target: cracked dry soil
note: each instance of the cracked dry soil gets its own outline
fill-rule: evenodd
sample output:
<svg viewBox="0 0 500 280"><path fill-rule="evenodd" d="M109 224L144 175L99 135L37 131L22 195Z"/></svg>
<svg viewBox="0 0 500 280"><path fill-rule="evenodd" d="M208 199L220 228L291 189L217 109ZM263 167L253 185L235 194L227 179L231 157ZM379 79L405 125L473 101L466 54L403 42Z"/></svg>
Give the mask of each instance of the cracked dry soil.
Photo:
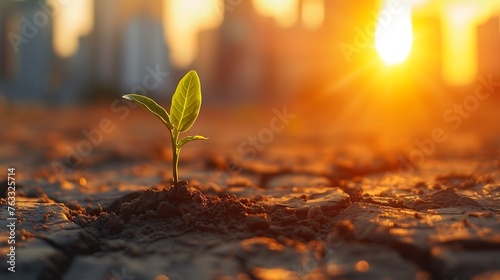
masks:
<svg viewBox="0 0 500 280"><path fill-rule="evenodd" d="M0 272L0 279L156 279L407 279L500 279L500 195L498 149L494 144L489 150L454 159L436 156L413 173L398 173L397 162L390 153L380 154L367 149L332 149L332 143L326 141L325 145L295 145L277 140L253 161L240 161L240 173L224 174L224 168L236 158L209 151L225 151L227 146L186 150L181 161L181 174L190 180L171 187L169 183L171 176L165 163L169 157L161 138L152 145L150 136L142 139L122 137L126 132L118 132L60 182L45 163L65 156L57 148L67 142L46 130L51 143L39 142L24 132L0 135L5 142L18 141L20 148L14 151L20 155L15 161L19 169L17 194L16 273L8 273L3 260ZM9 249L7 242L8 232L4 226L0 231L1 254L4 261ZM1 199L0 220L6 220L6 200ZM224 184L215 183L211 174L225 175ZM137 147L126 152L114 144L121 142L126 147ZM38 147L41 152L32 154L30 147ZM45 121L32 126L42 126L50 122Z"/></svg>

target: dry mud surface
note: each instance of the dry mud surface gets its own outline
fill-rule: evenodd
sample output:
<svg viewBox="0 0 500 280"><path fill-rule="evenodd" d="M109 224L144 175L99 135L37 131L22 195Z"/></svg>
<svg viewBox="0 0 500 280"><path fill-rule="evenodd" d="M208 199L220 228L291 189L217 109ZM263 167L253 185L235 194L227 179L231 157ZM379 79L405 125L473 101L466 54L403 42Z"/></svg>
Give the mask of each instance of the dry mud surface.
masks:
<svg viewBox="0 0 500 280"><path fill-rule="evenodd" d="M0 165L2 169L16 167L16 208L18 220L16 226L16 273L7 272L8 230L5 225L0 228L1 279L333 279L500 279L500 142L495 137L484 139L466 153L455 153L446 149L430 157L410 172L401 169L400 151L380 151L365 143L335 142L331 134L315 140L301 139L291 129L275 135L271 143L259 143L266 147L251 154L238 154L238 146L250 135L258 135L259 125L219 132L222 120L207 120L192 129L211 137L210 141L186 146L181 155L180 175L185 180L172 187L167 137L149 116L129 117L126 123L109 116L115 126L87 155L67 158L69 149L75 150L85 138L80 130L97 127L103 112L92 113L97 117L78 121L76 116L66 123L45 112L34 113L44 117L25 119L14 111L17 123L10 122L1 134ZM8 217L4 186L7 179L6 172L0 176L2 183L0 220L4 223Z"/></svg>

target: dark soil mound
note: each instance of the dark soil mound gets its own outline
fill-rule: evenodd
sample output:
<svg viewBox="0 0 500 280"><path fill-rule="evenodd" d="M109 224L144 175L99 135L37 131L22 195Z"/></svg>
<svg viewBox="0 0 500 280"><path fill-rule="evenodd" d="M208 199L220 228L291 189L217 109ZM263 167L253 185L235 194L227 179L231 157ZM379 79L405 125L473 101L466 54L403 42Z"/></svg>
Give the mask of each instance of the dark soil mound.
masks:
<svg viewBox="0 0 500 280"><path fill-rule="evenodd" d="M282 236L308 241L312 240L329 233L333 227L328 217L338 213L330 209L321 209L321 207L297 209L278 205L264 207L249 199L243 198L239 199L227 194L208 196L197 190L191 190L185 180L168 189L159 190L151 189L146 190L138 197L128 202L124 202L115 212L103 212L96 216L79 215L73 220L83 227L87 227L101 237L108 237L133 238L139 235L149 235L176 236L189 231L224 233L232 233L237 238L245 238L256 235L273 237ZM349 205L339 204L344 208Z"/></svg>

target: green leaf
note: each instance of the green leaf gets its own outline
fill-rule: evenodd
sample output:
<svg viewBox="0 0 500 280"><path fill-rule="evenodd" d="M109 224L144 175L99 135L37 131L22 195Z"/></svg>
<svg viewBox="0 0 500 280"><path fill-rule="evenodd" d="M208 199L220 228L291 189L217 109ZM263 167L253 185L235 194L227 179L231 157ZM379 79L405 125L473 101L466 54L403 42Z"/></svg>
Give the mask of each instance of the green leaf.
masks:
<svg viewBox="0 0 500 280"><path fill-rule="evenodd" d="M202 101L200 81L196 71L191 70L182 78L177 87L175 92L172 97L172 102L170 111L171 117L171 122L179 132L185 132L193 125L199 113Z"/></svg>
<svg viewBox="0 0 500 280"><path fill-rule="evenodd" d="M163 123L171 130L172 130L174 126L173 125L170 120L170 117L166 110L149 97L141 95L135 94L128 94L123 96L121 96L125 99L130 100L138 104L156 116Z"/></svg>
<svg viewBox="0 0 500 280"><path fill-rule="evenodd" d="M192 141L199 140L205 140L209 139L208 137L200 136L201 135L197 135L195 136L187 136L182 139L178 141L177 146L177 148L180 148L185 144Z"/></svg>

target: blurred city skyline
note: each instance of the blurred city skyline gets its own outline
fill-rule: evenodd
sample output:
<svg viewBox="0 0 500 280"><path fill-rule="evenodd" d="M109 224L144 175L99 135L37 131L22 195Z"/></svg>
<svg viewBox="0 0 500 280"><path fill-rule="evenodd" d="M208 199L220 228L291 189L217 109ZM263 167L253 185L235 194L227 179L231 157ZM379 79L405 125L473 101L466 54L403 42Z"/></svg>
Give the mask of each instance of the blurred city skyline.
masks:
<svg viewBox="0 0 500 280"><path fill-rule="evenodd" d="M352 91L357 85L351 85L359 71L379 60L373 45L373 35L366 31L370 24L382 22L380 11L383 1L363 0L350 5L344 1L302 0L285 1L281 0L263 1L228 0L222 1L126 0L71 0L61 1L26 0L0 2L0 93L12 101L29 101L44 104L75 104L87 99L113 99L126 92L146 93L162 100L169 99L177 81L188 68L199 72L208 102L255 103L302 99L306 96ZM472 85L479 74L500 76L500 1L442 1L412 1L413 45L406 63L433 77L435 85L443 88Z"/></svg>

